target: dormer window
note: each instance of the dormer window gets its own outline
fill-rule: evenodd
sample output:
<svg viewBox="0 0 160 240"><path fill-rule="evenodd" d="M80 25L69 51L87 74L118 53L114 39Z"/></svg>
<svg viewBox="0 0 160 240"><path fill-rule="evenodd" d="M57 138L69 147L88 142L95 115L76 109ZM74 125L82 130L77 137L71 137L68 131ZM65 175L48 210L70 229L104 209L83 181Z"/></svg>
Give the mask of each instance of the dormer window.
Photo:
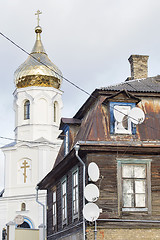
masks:
<svg viewBox="0 0 160 240"><path fill-rule="evenodd" d="M110 102L110 133L115 134L135 134L136 132L136 128L133 123L132 123L130 118L128 116L129 111L134 107L135 107L135 103L119 102Z"/></svg>
<svg viewBox="0 0 160 240"><path fill-rule="evenodd" d="M131 134L131 121L128 117L128 113L131 109L131 106L119 105L115 105L114 108L113 112L115 120L115 133L126 134ZM116 115L117 117L117 118L115 117Z"/></svg>

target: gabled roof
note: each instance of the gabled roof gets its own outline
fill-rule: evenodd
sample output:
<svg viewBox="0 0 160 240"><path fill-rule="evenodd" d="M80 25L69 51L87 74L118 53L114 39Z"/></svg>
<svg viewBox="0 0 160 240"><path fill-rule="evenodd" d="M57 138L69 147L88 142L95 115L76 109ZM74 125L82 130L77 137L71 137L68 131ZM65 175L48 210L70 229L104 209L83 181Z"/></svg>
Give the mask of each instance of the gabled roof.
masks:
<svg viewBox="0 0 160 240"><path fill-rule="evenodd" d="M105 104L109 101L121 101L119 102L124 101L131 102L135 102L137 103L141 101L141 99L136 97L132 94L130 93L126 90L122 90L118 92L117 92L114 94L106 98L104 102L102 103Z"/></svg>

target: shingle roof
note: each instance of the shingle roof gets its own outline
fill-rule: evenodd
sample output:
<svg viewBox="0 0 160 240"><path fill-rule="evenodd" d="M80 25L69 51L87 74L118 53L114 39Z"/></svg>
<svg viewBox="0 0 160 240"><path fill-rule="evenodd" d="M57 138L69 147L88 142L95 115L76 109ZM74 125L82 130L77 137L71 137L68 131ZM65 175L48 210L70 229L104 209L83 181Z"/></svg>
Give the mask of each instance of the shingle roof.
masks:
<svg viewBox="0 0 160 240"><path fill-rule="evenodd" d="M100 90L109 91L120 91L125 89L125 90L133 92L149 92L160 93L160 75L158 75L154 77L150 77L145 79L141 79L131 80L120 83L116 85L113 85L106 87L101 88Z"/></svg>

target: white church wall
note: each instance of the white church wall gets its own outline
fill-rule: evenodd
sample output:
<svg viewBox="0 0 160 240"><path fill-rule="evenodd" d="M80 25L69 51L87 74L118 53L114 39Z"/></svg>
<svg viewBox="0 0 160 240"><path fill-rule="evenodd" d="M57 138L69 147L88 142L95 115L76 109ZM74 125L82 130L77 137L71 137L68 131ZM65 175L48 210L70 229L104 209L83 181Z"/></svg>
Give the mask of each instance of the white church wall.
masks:
<svg viewBox="0 0 160 240"><path fill-rule="evenodd" d="M44 144L31 144L25 145L20 143L15 146L11 148L3 149L5 153L6 157L5 163L7 170L5 176L5 191L4 196L11 196L25 194L30 194L35 193L35 188L37 184L53 167L60 145L54 144L49 146ZM26 167L26 171L25 168L23 168Z"/></svg>
<svg viewBox="0 0 160 240"><path fill-rule="evenodd" d="M0 230L7 226L5 225L10 221L14 221L14 220L17 215L21 215L23 216L25 221L29 224L31 228L38 228L39 225L42 224L43 220L43 213L42 206L41 206L36 202L36 198L35 195L25 195L27 194L20 196L9 197L0 198L0 213L1 211L0 218ZM44 192L39 194L39 201L43 203L44 204L46 204L46 192L45 194ZM26 210L24 211L21 210L21 205L24 201L26 205ZM9 209L9 211L6 210Z"/></svg>
<svg viewBox="0 0 160 240"><path fill-rule="evenodd" d="M23 139L28 140L35 140L41 137L43 137L51 141L55 141L60 132L58 128L60 121L61 110L63 105L62 104L61 96L62 92L59 90L51 88L39 87L30 87L23 89L17 89L14 93L15 100L14 103L15 115L19 116L17 117L15 125L15 134L18 139L23 140ZM24 104L27 99L30 101L30 119L24 119ZM54 119L54 103L57 102L57 119L55 123Z"/></svg>
<svg viewBox="0 0 160 240"><path fill-rule="evenodd" d="M32 223L32 227L35 228L42 224L43 214L42 207L36 201L36 192L35 188L38 182L44 178L52 168L62 141L57 139L60 133L59 128L61 114L61 110L63 106L62 101L62 92L59 88L62 81L61 72L49 59L43 47L40 36L42 30L39 26L35 28L36 36L36 41L32 53L42 58L44 62L57 72L58 70L58 75L51 70L41 65L41 62L34 62L31 56L16 70L14 80L16 88L13 94L14 98L15 123L15 127L14 131L16 140L15 143L10 144L2 149L5 156L5 191L2 198L0 198L0 215L4 213L4 216L0 218L0 231L7 222L13 221L18 214L23 215L28 222ZM39 201L46 204L46 191L40 191L39 196ZM26 206L25 210L21 208L22 204ZM43 83L44 87L40 87Z"/></svg>

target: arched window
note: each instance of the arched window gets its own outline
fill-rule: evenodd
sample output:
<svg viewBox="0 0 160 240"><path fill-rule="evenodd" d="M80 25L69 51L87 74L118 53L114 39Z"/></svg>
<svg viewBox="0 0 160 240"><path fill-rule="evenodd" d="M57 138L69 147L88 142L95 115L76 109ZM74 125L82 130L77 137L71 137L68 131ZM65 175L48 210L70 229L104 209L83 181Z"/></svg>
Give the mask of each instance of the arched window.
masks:
<svg viewBox="0 0 160 240"><path fill-rule="evenodd" d="M26 205L27 204L23 203L21 205L21 211L26 211Z"/></svg>
<svg viewBox="0 0 160 240"><path fill-rule="evenodd" d="M26 100L24 104L24 117L25 121L26 119L30 119L30 101L28 100Z"/></svg>
<svg viewBox="0 0 160 240"><path fill-rule="evenodd" d="M25 220L22 224L17 226L17 227L22 228L30 228L30 226Z"/></svg>
<svg viewBox="0 0 160 240"><path fill-rule="evenodd" d="M56 100L54 103L54 122L57 122L58 118L58 104Z"/></svg>

